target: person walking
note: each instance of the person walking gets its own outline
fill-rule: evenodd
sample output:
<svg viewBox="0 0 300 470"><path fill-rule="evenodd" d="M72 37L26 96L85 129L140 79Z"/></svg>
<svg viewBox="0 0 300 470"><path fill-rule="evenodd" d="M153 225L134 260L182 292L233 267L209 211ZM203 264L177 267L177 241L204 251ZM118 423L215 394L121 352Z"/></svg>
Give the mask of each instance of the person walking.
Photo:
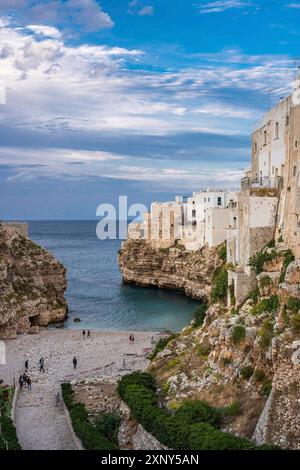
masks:
<svg viewBox="0 0 300 470"><path fill-rule="evenodd" d="M87 338L90 338L91 336L90 330L88 330L87 334Z"/></svg>
<svg viewBox="0 0 300 470"><path fill-rule="evenodd" d="M74 356L73 359L73 363L74 371L77 367L77 363L78 363L76 356Z"/></svg>
<svg viewBox="0 0 300 470"><path fill-rule="evenodd" d="M30 377L27 377L27 380L28 390L31 390L32 388L32 382Z"/></svg>
<svg viewBox="0 0 300 470"><path fill-rule="evenodd" d="M85 338L85 334L86 334L85 330L82 331L83 341Z"/></svg>
<svg viewBox="0 0 300 470"><path fill-rule="evenodd" d="M23 377L21 374L19 378L19 384L21 392L23 388Z"/></svg>
<svg viewBox="0 0 300 470"><path fill-rule="evenodd" d="M27 376L25 372L24 372L22 376L23 384L24 387L27 387Z"/></svg>
<svg viewBox="0 0 300 470"><path fill-rule="evenodd" d="M29 362L28 358L25 362L25 370L27 373L29 366Z"/></svg>
<svg viewBox="0 0 300 470"><path fill-rule="evenodd" d="M45 372L44 363L44 358L42 358L44 357L40 358L39 365L40 363L39 371L41 372Z"/></svg>

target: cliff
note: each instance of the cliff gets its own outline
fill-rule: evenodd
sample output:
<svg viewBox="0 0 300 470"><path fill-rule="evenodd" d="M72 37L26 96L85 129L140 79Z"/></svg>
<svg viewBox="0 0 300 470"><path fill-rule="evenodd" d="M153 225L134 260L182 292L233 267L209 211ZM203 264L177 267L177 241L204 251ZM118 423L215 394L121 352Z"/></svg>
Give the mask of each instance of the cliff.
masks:
<svg viewBox="0 0 300 470"><path fill-rule="evenodd" d="M124 244L119 253L119 264L122 274L124 283L133 284L141 286L152 286L167 289L171 289L180 291L193 298L205 300L209 297L211 288L211 282L214 271L221 263L218 253L220 248L209 248L205 247L199 250L192 252L177 244L169 248L155 248L151 244L144 240L128 240Z"/></svg>
<svg viewBox="0 0 300 470"><path fill-rule="evenodd" d="M251 261L257 272L257 287L240 308L228 308L225 302L211 298L201 325L193 323L185 328L179 336L171 340L153 360L150 369L159 383L164 397L165 405L172 409L177 408L185 399L200 399L227 411L222 424L222 430L253 439L258 443L267 442L291 449L300 449L299 401L300 383L300 264L292 260L292 253L279 244L273 248L266 248Z"/></svg>
<svg viewBox="0 0 300 470"><path fill-rule="evenodd" d="M67 306L64 294L67 285L65 268L47 251L34 243L28 238L22 235L15 230L4 224L0 224L0 338L5 339L14 338L19 333L37 333L40 327L44 327L52 323L63 321L66 316Z"/></svg>

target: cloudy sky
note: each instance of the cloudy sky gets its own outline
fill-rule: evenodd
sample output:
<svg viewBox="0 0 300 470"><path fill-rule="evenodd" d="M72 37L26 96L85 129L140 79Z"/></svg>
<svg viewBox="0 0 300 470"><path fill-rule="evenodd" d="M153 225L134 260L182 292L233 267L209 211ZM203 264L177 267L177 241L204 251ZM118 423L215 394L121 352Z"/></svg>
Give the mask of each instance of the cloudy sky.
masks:
<svg viewBox="0 0 300 470"><path fill-rule="evenodd" d="M245 0L198 1L191 0L0 0L0 219L15 219L94 218L97 204L117 201L118 195L128 195L130 203L138 202L149 204L150 200L165 199L210 186L235 187L250 159L250 133L268 107L268 94L272 104L290 91L294 70L294 59L300 56L300 2Z"/></svg>

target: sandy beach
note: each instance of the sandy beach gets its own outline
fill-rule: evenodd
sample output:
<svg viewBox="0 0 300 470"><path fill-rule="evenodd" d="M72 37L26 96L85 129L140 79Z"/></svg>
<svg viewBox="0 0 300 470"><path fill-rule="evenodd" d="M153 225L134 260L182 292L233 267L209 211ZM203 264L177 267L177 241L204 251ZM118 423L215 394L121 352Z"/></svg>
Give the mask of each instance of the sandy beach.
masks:
<svg viewBox="0 0 300 470"><path fill-rule="evenodd" d="M18 381L19 374L24 372L25 360L29 360L29 374L32 380L32 390L23 389L18 395L15 412L15 422L19 439L23 449L76 449L72 434L67 424L65 414L61 407L57 406L56 398L62 382L88 380L92 378L115 378L134 370L144 370L148 362L145 357L145 353L153 347L152 340L159 337L158 332L134 332L135 342L129 345L128 337L131 332L108 332L91 330L91 338L83 339L82 330L62 329L49 329L43 331L38 335L20 335L14 340L5 341L6 347L6 364L0 366L0 377L5 382L11 384ZM45 373L39 371L39 360L43 356L45 361ZM74 370L72 361L75 354L78 361L78 369Z"/></svg>

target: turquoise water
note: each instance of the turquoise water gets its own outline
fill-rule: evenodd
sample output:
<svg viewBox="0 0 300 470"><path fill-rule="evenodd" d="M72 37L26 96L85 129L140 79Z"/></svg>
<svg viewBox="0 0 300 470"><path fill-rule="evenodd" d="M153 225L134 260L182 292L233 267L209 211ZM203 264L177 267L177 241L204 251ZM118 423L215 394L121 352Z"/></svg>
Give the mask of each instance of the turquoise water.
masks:
<svg viewBox="0 0 300 470"><path fill-rule="evenodd" d="M58 260L62 262L67 269L68 285L66 296L69 306L69 318L65 325L70 328L85 328L107 330L179 331L191 320L198 303L178 293L156 289L135 287L122 284L121 276L118 268L117 255L121 242L117 240L110 240L100 241L96 236L96 221L42 221L40 222L29 222L30 235L32 239L52 252ZM74 323L74 317L79 317L82 323Z"/></svg>

